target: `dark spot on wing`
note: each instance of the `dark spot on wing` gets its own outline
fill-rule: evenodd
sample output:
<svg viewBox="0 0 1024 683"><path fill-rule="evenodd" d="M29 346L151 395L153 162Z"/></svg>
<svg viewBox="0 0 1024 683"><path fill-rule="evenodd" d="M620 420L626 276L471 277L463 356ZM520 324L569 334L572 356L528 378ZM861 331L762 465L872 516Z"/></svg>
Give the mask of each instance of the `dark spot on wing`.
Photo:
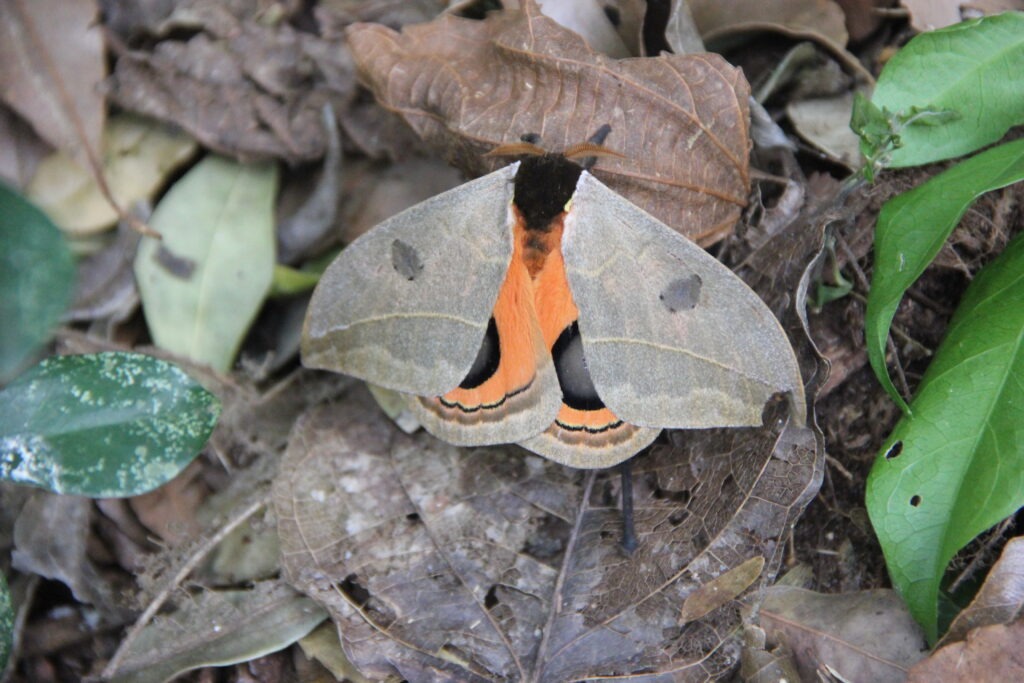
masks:
<svg viewBox="0 0 1024 683"><path fill-rule="evenodd" d="M424 267L423 263L416 248L401 240L397 239L393 241L391 254L393 268L406 280L413 281L420 275Z"/></svg>
<svg viewBox="0 0 1024 683"><path fill-rule="evenodd" d="M687 277L679 278L671 282L662 292L659 297L662 302L669 311L673 313L684 310L692 310L699 303L702 284L701 278L695 274Z"/></svg>

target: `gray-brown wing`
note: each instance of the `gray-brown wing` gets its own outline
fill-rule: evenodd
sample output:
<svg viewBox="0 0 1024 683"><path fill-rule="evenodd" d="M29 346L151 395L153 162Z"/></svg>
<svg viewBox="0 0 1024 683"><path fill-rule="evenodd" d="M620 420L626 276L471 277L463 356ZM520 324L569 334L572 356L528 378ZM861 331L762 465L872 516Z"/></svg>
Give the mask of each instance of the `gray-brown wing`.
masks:
<svg viewBox="0 0 1024 683"><path fill-rule="evenodd" d="M312 297L303 330L302 356L305 366L343 372L394 390L433 397L451 390L465 378L478 353L502 283L511 259L513 238L508 216L516 168L515 164L431 198L379 224L348 246L326 270Z"/></svg>
<svg viewBox="0 0 1024 683"><path fill-rule="evenodd" d="M600 398L618 416L627 422L650 427L693 428L759 425L764 404L775 392L791 392L800 420L804 410L803 388L797 362L787 337L771 311L741 279L705 251L584 173L579 180L566 223L562 246L570 288L579 311L579 323L587 365Z"/></svg>

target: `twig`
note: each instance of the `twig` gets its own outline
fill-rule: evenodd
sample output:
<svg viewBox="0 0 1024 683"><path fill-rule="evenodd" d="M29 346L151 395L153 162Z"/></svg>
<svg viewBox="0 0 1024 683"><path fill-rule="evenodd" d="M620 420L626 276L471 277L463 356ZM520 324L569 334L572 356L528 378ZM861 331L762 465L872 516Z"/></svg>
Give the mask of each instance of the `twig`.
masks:
<svg viewBox="0 0 1024 683"><path fill-rule="evenodd" d="M192 555L156 596L129 631L100 676L105 680L113 677L132 643L164 604L173 592L221 541L258 511L268 505L271 499L270 494L267 493L230 520L205 542L196 549Z"/></svg>

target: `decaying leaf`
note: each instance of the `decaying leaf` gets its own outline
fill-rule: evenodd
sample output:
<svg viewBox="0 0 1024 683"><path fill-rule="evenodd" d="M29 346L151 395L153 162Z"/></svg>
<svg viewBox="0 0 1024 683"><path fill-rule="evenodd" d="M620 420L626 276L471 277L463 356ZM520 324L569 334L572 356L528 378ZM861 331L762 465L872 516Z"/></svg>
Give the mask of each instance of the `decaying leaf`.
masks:
<svg viewBox="0 0 1024 683"><path fill-rule="evenodd" d="M588 138L601 124L610 124L612 131L605 144L626 158L600 158L594 173L602 182L677 230L705 245L728 235L746 202L748 186L748 86L741 73L715 54L669 55L656 58L612 60L593 52L581 38L540 13L533 1L526 1L521 12L494 13L482 22L445 15L431 23L405 28L401 34L379 25L356 24L347 33L357 67L381 104L401 115L418 134L445 154L448 160L473 177L507 164L507 159L482 158L487 151L529 133L540 134L543 146L557 151Z"/></svg>
<svg viewBox="0 0 1024 683"><path fill-rule="evenodd" d="M926 650L923 632L910 615L901 598L893 591L879 589L846 594L824 594L788 586L776 586L769 589L760 609L760 622L771 642L784 642L794 652L803 680L815 680L815 671L826 664L849 681L904 681L910 666L924 657Z"/></svg>
<svg viewBox="0 0 1024 683"><path fill-rule="evenodd" d="M945 635L939 642L937 647L962 639L972 630L984 626L1001 623L1006 624L1019 619L1024 609L1024 539L1016 538L1010 540L1003 550L1000 558L990 571L982 586L969 605L956 617Z"/></svg>
<svg viewBox="0 0 1024 683"><path fill-rule="evenodd" d="M196 144L190 137L159 123L124 114L109 119L103 138L101 162L106 183L113 197L121 206L130 207L137 201L151 200L170 174L196 152ZM64 152L59 151L42 160L28 188L28 195L62 229L73 234L84 235L106 230L118 221L118 213L106 198L89 170L81 166L74 157Z"/></svg>
<svg viewBox="0 0 1024 683"><path fill-rule="evenodd" d="M121 594L125 586L113 575L105 575L101 566L89 557L88 540L93 508L91 500L81 497L38 492L23 507L14 528L14 549L12 553L12 565L20 571L35 574L65 583L80 602L93 605L103 616L125 618L130 612Z"/></svg>
<svg viewBox="0 0 1024 683"><path fill-rule="evenodd" d="M12 0L0 3L0 96L32 126L50 144L71 154L84 167L96 171L106 112L105 102L99 87L106 71L102 32L97 21L98 9L95 0Z"/></svg>
<svg viewBox="0 0 1024 683"><path fill-rule="evenodd" d="M619 479L607 473L561 467L515 447L457 449L421 432L409 437L391 426L362 389L334 404L319 407L301 419L293 433L274 492L286 579L327 607L339 627L347 656L370 679L397 675L410 680L572 680L618 674L670 676L675 680L703 680L726 671L737 661L739 645L730 637L739 622L737 603L731 600L692 621L681 620L680 609L689 594L752 557L767 558L770 575L784 547L777 540L815 489L818 470L811 430L783 424L784 406L774 405L764 428L687 432L683 446L661 446L635 463L638 551L627 557L620 548Z"/></svg>
<svg viewBox="0 0 1024 683"><path fill-rule="evenodd" d="M49 151L48 145L34 132L30 126L7 107L0 102L0 178L19 189L25 188L32 177L39 162Z"/></svg>
<svg viewBox="0 0 1024 683"><path fill-rule="evenodd" d="M325 618L325 612L308 598L277 582L260 582L251 589L219 592L202 592L183 603L181 608L147 627L133 643L117 673L111 680L117 683L145 683L168 680L180 673L203 666L217 666L246 661L284 648L307 634Z"/></svg>
<svg viewBox="0 0 1024 683"><path fill-rule="evenodd" d="M124 108L179 125L208 148L245 158L280 158L293 163L322 157L327 141L320 110L329 99L337 113L345 110L355 94L350 59L345 50L310 33L297 31L287 24L265 25L254 16L237 19L223 2L195 2L182 5L161 27L168 32L178 27L193 33L199 26L202 30L183 41L173 31L150 51L132 50L120 55L110 82L112 99Z"/></svg>
<svg viewBox="0 0 1024 683"><path fill-rule="evenodd" d="M833 0L781 0L771 3L765 3L758 0L742 0L725 3L712 0L690 0L691 11L705 41L709 42L739 33L754 30L775 30L791 36L808 37L839 47L845 46L848 39L843 11Z"/></svg>
<svg viewBox="0 0 1024 683"><path fill-rule="evenodd" d="M849 124L853 101L853 92L848 92L835 96L795 101L787 105L786 112L796 131L805 139L831 159L851 169L856 168L863 163L860 148L859 138L850 128Z"/></svg>
<svg viewBox="0 0 1024 683"><path fill-rule="evenodd" d="M1024 650L1020 647L1024 633L1024 621L1019 620L1007 625L995 624L977 629L969 633L965 642L957 642L940 649L927 659L913 666L906 679L908 683L958 683L964 681L1019 681L1024 675Z"/></svg>

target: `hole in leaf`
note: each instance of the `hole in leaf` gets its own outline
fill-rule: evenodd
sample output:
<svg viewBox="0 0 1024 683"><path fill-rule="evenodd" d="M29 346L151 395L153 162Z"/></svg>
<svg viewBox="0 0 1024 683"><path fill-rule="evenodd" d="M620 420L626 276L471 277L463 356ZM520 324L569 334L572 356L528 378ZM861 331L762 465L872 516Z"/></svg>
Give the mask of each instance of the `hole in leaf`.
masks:
<svg viewBox="0 0 1024 683"><path fill-rule="evenodd" d="M418 523L421 519L419 514L414 512L406 515L406 519L414 523Z"/></svg>
<svg viewBox="0 0 1024 683"><path fill-rule="evenodd" d="M910 505L914 507L918 507L922 500L920 495L915 494L911 497L910 501Z"/></svg>
<svg viewBox="0 0 1024 683"><path fill-rule="evenodd" d="M358 581L358 576L353 573L347 576L338 586L344 595L349 598L352 602L361 607L370 599L371 593L363 586Z"/></svg>
<svg viewBox="0 0 1024 683"><path fill-rule="evenodd" d="M884 456L886 460L890 460L895 458L899 456L902 451L903 445L902 441L895 441L889 448L886 452Z"/></svg>
<svg viewBox="0 0 1024 683"><path fill-rule="evenodd" d="M485 608L490 611L494 607L500 602L496 595L497 584L490 587L485 596L484 603Z"/></svg>
<svg viewBox="0 0 1024 683"><path fill-rule="evenodd" d="M563 552L568 538L571 532L571 527L568 522L554 515L548 514L538 520L535 531L528 535L522 549L523 553L547 564L554 565Z"/></svg>

